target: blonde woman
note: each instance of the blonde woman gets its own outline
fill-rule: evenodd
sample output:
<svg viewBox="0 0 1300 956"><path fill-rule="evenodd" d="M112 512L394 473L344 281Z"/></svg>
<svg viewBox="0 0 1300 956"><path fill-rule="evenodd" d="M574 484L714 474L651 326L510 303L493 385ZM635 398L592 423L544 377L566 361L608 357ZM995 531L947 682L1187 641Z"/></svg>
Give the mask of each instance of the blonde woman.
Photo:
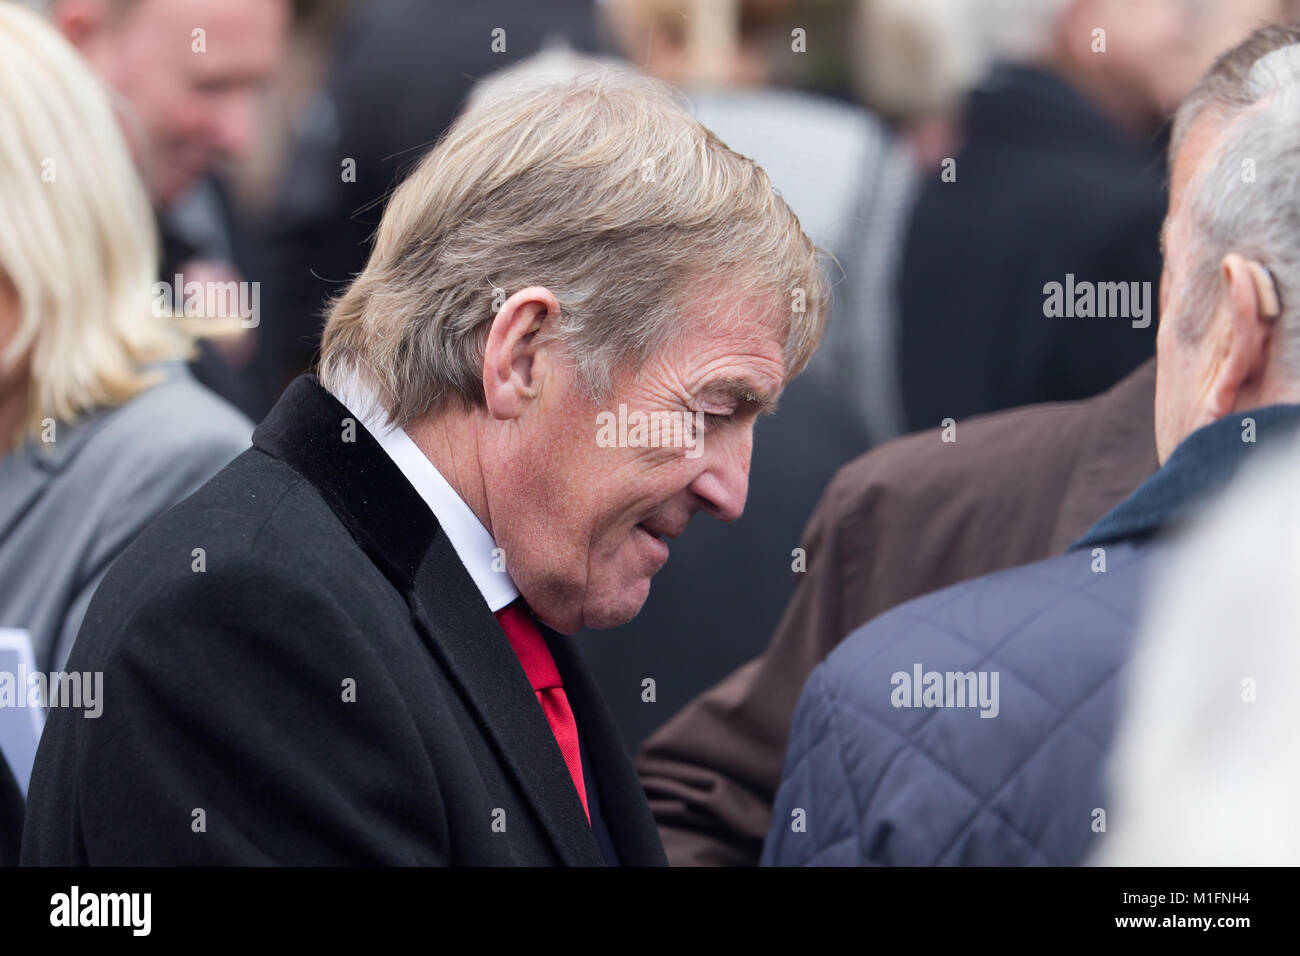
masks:
<svg viewBox="0 0 1300 956"><path fill-rule="evenodd" d="M40 671L62 668L96 585L114 558L154 517L201 484L248 444L252 427L240 414L192 381L183 362L192 347L174 319L158 314L155 280L158 252L151 209L105 89L74 50L41 17L12 3L0 3L0 329L0 626L28 633Z"/></svg>

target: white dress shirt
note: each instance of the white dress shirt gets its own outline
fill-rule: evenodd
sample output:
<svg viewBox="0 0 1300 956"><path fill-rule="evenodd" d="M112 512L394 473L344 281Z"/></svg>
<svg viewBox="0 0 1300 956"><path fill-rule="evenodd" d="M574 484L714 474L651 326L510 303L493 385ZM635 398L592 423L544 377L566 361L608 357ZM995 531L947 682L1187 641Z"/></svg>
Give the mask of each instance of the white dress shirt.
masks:
<svg viewBox="0 0 1300 956"><path fill-rule="evenodd" d="M471 509L403 429L386 424L386 415L371 389L355 376L339 389L335 396L374 438L431 510L493 614L519 597L519 592L504 566L504 562L493 538ZM494 564L503 570L494 570Z"/></svg>

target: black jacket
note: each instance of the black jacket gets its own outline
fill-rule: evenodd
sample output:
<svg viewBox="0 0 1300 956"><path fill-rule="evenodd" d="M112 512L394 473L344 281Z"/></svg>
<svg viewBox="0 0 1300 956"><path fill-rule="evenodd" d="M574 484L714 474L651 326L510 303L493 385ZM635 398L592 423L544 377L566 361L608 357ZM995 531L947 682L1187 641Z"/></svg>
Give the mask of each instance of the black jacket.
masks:
<svg viewBox="0 0 1300 956"><path fill-rule="evenodd" d="M1032 403L1083 399L1104 391L1154 353L1160 260L1158 237L1165 211L1163 158L1155 138L1145 143L1117 128L1062 81L1045 73L1006 66L970 96L965 115L965 141L956 156L955 181L945 182L936 170L921 187L907 236L900 272L900 381L908 430L938 427L943 421ZM1045 316L1046 283L1066 283L1068 273L1087 282L1150 282L1149 327L1135 329L1132 318Z"/></svg>
<svg viewBox="0 0 1300 956"><path fill-rule="evenodd" d="M605 861L545 717L509 643L428 507L370 435L358 426L353 443L341 439L350 413L309 376L296 381L254 435L254 447L145 531L118 559L93 599L67 669L104 672L102 716L94 720L68 709L52 711L35 761L23 841L23 864L601 864ZM568 638L544 630L573 708L591 774L587 783L621 863L646 866L666 862L642 791L604 704Z"/></svg>

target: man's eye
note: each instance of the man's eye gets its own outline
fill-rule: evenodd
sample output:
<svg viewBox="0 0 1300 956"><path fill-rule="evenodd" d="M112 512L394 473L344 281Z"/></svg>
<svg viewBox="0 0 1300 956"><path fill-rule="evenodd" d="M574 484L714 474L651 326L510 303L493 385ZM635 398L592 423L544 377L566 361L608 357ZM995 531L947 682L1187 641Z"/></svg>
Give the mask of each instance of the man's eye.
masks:
<svg viewBox="0 0 1300 956"><path fill-rule="evenodd" d="M690 416L690 426L693 432L697 430L701 433L710 432L733 421L735 412L730 412L723 414L705 412L696 408Z"/></svg>
<svg viewBox="0 0 1300 956"><path fill-rule="evenodd" d="M733 420L734 413L721 414L702 412L698 413L703 420L704 426L703 431L707 432L712 431L729 423Z"/></svg>

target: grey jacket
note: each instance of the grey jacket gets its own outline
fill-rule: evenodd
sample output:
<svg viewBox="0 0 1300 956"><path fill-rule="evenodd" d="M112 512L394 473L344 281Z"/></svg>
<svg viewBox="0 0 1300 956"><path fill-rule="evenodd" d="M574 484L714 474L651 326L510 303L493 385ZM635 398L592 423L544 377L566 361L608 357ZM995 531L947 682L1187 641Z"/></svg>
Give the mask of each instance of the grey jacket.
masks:
<svg viewBox="0 0 1300 956"><path fill-rule="evenodd" d="M24 628L32 638L37 668L43 671L62 669L92 594L110 563L155 517L193 491L250 444L251 422L197 383L182 363L165 363L166 381L142 392L120 407L99 412L73 425L57 423L52 443L29 442L0 458L0 627Z"/></svg>

